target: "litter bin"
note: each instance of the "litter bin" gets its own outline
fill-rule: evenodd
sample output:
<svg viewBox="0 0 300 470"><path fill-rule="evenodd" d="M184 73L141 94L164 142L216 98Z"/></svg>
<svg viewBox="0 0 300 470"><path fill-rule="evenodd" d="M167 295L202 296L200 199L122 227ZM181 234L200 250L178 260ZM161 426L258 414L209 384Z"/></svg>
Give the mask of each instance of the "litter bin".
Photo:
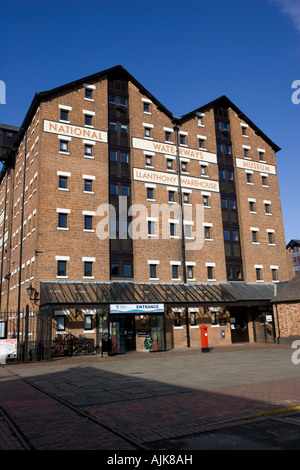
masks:
<svg viewBox="0 0 300 470"><path fill-rule="evenodd" d="M104 335L102 339L102 357L104 352L108 353L108 355L112 355L112 345L111 336L109 335Z"/></svg>

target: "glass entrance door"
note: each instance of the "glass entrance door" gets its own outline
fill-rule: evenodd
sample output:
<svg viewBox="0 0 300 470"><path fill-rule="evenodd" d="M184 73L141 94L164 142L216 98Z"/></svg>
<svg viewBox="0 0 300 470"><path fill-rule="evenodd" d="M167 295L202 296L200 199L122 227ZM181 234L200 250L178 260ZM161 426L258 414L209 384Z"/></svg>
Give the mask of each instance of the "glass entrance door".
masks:
<svg viewBox="0 0 300 470"><path fill-rule="evenodd" d="M164 316L162 315L149 315L149 332L152 339L152 350L165 350L165 343L164 322Z"/></svg>
<svg viewBox="0 0 300 470"><path fill-rule="evenodd" d="M123 354L128 351L136 349L135 330L135 320L134 315L130 315L126 314L126 315L115 316L110 319L109 326L109 331L111 339L112 345L112 354Z"/></svg>

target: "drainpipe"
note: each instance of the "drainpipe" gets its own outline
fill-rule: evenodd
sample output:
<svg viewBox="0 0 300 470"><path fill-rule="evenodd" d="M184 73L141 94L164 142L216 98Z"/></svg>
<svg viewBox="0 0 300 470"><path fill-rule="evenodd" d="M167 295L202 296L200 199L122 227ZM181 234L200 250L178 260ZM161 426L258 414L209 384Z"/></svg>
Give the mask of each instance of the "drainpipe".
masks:
<svg viewBox="0 0 300 470"><path fill-rule="evenodd" d="M176 122L174 128L176 140L177 164L178 181L179 189L179 203L180 207L181 229L181 251L183 267L183 280L185 285L187 283L186 270L185 246L185 236L183 216L182 188L181 185L181 169L180 165L179 146L178 131L180 130ZM185 306L186 329L187 341L187 347L190 347L190 336L188 318L188 308Z"/></svg>
<svg viewBox="0 0 300 470"><path fill-rule="evenodd" d="M276 317L277 322L278 336L276 336L276 343L279 344L280 340L280 327L278 311L277 303L275 303ZM274 287L274 297L276 297L277 293L277 285L275 282Z"/></svg>
<svg viewBox="0 0 300 470"><path fill-rule="evenodd" d="M20 312L21 290L22 267L23 236L23 232L24 212L24 202L25 186L26 164L27 141L27 130L25 133L24 158L23 166L24 164L23 175L23 180L22 199L21 214L20 237L20 244L19 267L19 282L18 297L17 320L18 320L17 325L17 335L18 343L19 345L20 325Z"/></svg>
<svg viewBox="0 0 300 470"><path fill-rule="evenodd" d="M2 248L1 265L1 269L0 288L0 312L1 310L2 294L3 274L3 269L4 249L4 242L6 223L6 214L7 194L7 187L8 173L8 169L6 169L5 184L5 191L4 210L3 226L2 237Z"/></svg>

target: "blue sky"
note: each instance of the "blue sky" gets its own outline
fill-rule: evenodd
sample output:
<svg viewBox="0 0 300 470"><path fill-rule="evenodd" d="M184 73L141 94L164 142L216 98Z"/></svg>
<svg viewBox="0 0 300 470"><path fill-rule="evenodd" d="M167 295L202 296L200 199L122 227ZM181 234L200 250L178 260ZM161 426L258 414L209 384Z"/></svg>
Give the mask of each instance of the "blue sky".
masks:
<svg viewBox="0 0 300 470"><path fill-rule="evenodd" d="M300 239L299 192L300 104L292 103L292 83L300 78L300 0L116 0L111 2L99 0L22 1L0 0L1 32L0 79L6 83L6 104L0 104L0 122L19 126L23 120L35 93L53 88L119 64L123 65L131 74L175 115L179 116L225 94L266 134L282 149L277 155L278 170L286 243L292 238Z"/></svg>

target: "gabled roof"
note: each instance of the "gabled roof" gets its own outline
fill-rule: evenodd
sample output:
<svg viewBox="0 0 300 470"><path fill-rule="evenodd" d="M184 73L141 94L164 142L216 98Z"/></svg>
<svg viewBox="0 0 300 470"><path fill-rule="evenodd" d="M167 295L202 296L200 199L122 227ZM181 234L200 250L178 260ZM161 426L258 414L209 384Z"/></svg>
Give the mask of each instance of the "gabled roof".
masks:
<svg viewBox="0 0 300 470"><path fill-rule="evenodd" d="M204 112L209 109L217 107L222 107L222 106L231 108L235 111L239 118L243 119L255 132L258 135L266 141L271 147L276 152L282 150L258 128L230 99L225 95L223 95L218 98L190 112L180 117L180 119L182 122L187 120L198 113Z"/></svg>
<svg viewBox="0 0 300 470"><path fill-rule="evenodd" d="M254 129L256 133L262 137L276 152L281 149L273 142L241 111L224 95L219 98L204 105L180 117L176 117L142 85L121 65L116 66L68 83L58 87L42 92L37 92L34 97L16 137L13 145L8 154L12 156L19 146L32 119L41 102L59 93L71 90L84 83L91 82L106 76L116 76L125 77L129 80L162 111L175 123L175 122L179 124L194 116L197 112L201 112L212 107L225 105L231 107L238 115L240 117Z"/></svg>
<svg viewBox="0 0 300 470"><path fill-rule="evenodd" d="M300 240L296 239L291 239L289 243L288 243L286 247L287 249L289 248L293 248L295 246L299 246L300 248Z"/></svg>

